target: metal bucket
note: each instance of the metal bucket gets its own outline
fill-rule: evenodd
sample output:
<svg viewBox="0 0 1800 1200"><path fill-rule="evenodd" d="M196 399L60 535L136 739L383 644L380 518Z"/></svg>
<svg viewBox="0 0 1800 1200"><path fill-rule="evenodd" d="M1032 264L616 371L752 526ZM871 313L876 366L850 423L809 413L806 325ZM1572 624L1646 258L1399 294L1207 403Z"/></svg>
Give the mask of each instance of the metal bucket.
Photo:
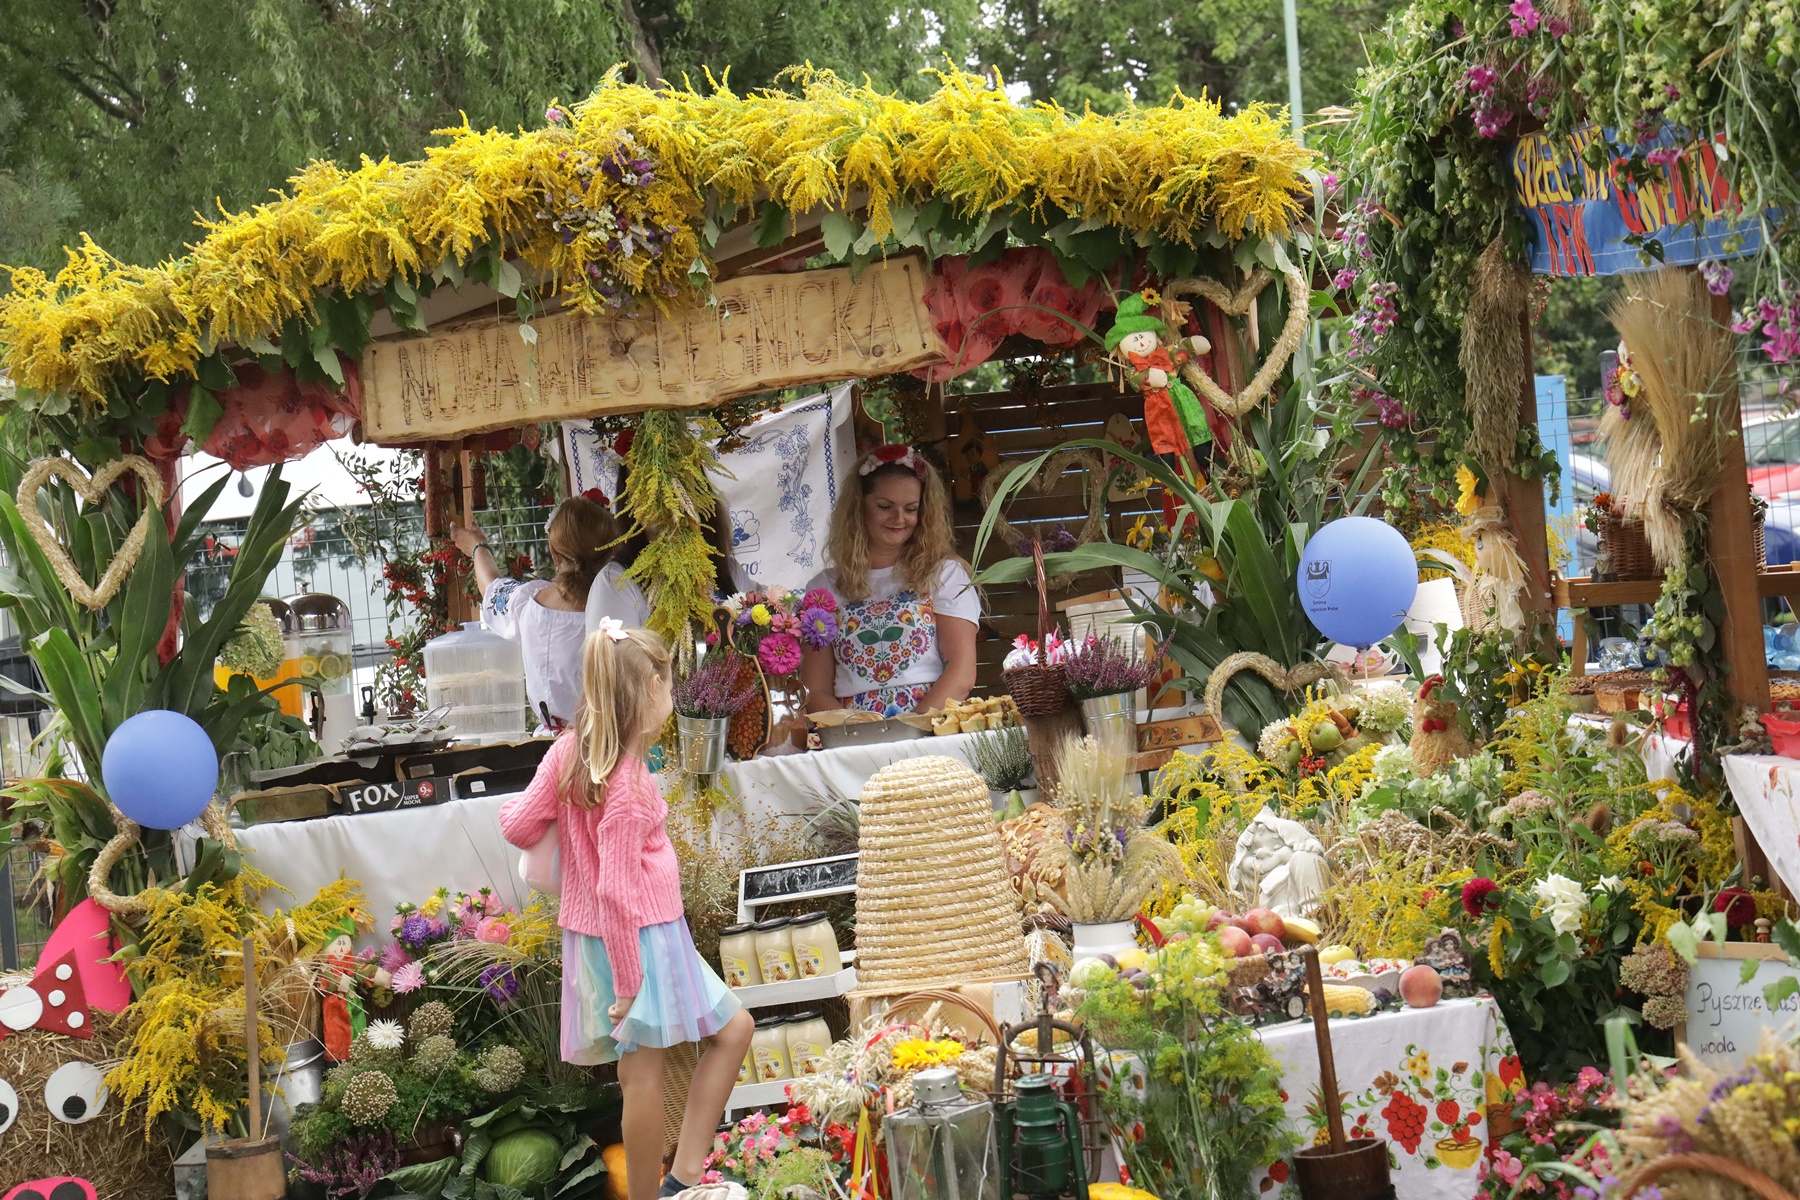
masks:
<svg viewBox="0 0 1800 1200"><path fill-rule="evenodd" d="M1080 710L1089 734L1099 741L1118 739L1134 751L1137 725L1135 693L1126 692L1080 700Z"/></svg>
<svg viewBox="0 0 1800 1200"><path fill-rule="evenodd" d="M282 1066L270 1084L265 1104L268 1126L267 1135L280 1141L285 1146L289 1140L289 1131L296 1111L303 1105L317 1103L321 1100L325 1066L325 1049L319 1041L309 1040L288 1044Z"/></svg>
<svg viewBox="0 0 1800 1200"><path fill-rule="evenodd" d="M730 722L729 718L697 718L677 715L677 727L683 769L691 774L703 776L715 775L722 771L725 764L727 744Z"/></svg>

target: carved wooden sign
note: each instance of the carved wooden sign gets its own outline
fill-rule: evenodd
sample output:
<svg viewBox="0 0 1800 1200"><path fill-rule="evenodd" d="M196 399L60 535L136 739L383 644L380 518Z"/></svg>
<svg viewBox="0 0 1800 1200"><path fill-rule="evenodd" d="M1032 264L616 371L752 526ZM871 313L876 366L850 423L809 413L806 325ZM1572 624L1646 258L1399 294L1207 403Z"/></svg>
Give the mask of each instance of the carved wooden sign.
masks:
<svg viewBox="0 0 1800 1200"><path fill-rule="evenodd" d="M734 396L793 384L874 376L911 369L940 359L945 351L922 302L927 272L919 259L902 258L871 265L854 276L848 268L737 277L716 285L714 303L666 313L649 310L629 318L590 316L571 310L534 319L535 343L529 343L517 320L485 320L438 333L372 343L361 360L364 439L392 445L440 440L531 423L664 408L700 408Z"/></svg>

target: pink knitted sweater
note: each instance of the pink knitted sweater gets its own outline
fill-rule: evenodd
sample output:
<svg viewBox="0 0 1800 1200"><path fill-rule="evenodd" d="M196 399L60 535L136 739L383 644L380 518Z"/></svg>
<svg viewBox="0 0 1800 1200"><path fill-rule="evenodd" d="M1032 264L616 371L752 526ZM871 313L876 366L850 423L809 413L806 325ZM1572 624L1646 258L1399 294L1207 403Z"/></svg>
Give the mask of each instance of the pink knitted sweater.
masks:
<svg viewBox="0 0 1800 1200"><path fill-rule="evenodd" d="M506 840L520 848L531 847L557 823L561 864L560 926L567 931L603 939L618 997L636 996L643 982L637 935L641 928L683 918L678 861L666 833L667 806L644 762L632 756L621 760L607 780L603 802L590 809L567 803L560 788L566 769L577 749L572 731L556 739L526 790L503 804L499 821Z"/></svg>

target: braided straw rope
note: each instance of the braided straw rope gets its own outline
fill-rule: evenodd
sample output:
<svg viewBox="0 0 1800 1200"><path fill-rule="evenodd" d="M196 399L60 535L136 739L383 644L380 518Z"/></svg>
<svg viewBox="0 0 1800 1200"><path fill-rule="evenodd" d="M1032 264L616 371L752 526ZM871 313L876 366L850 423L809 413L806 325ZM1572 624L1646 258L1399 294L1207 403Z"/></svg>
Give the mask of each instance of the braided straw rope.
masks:
<svg viewBox="0 0 1800 1200"><path fill-rule="evenodd" d="M1327 663L1308 663L1286 670L1274 658L1255 652L1238 652L1226 657L1210 672L1205 692L1206 711L1222 724L1224 720L1222 705L1224 691L1231 678L1241 671L1248 670L1259 675L1282 692L1292 692L1323 679L1343 680L1344 676L1339 668Z"/></svg>
<svg viewBox="0 0 1800 1200"><path fill-rule="evenodd" d="M856 897L859 994L888 993L901 989L1021 978L1029 970L1026 950L985 783L962 762L944 757L919 757L892 764L874 775L864 787L861 803L860 861Z"/></svg>
<svg viewBox="0 0 1800 1200"><path fill-rule="evenodd" d="M54 456L34 460L17 488L16 503L21 520L60 581L78 602L90 610L103 609L117 594L143 552L152 524L158 520L164 496L161 479L152 463L140 456L128 455L107 463L90 478L70 459ZM94 506L120 476L130 472L140 480L146 502L138 519L106 569L98 585L90 586L77 569L39 509L38 494L53 476L64 480L88 506Z"/></svg>
<svg viewBox="0 0 1800 1200"><path fill-rule="evenodd" d="M88 889L89 896L110 912L126 918L143 916L148 912L158 889L150 888L129 897L119 895L110 888L110 873L139 840L141 827L129 819L109 799L105 802L117 828L115 834L100 850L90 870ZM237 849L237 843L228 818L231 802L214 801L207 806L200 819L203 831L229 849Z"/></svg>
<svg viewBox="0 0 1800 1200"><path fill-rule="evenodd" d="M1209 400L1213 407L1228 417L1237 418L1254 409L1267 395L1304 338L1309 312L1310 289L1305 276L1291 266L1282 273L1288 289L1289 308L1282 330L1261 367L1251 381L1234 396L1225 392L1193 361L1181 369L1182 378ZM1250 315L1257 297L1272 280L1271 274L1259 268L1233 293L1217 280L1206 278L1170 280L1163 289L1166 296L1199 295L1230 316Z"/></svg>
<svg viewBox="0 0 1800 1200"><path fill-rule="evenodd" d="M1618 1200L1629 1200L1632 1196L1658 1179L1677 1171L1686 1171L1718 1177L1740 1186L1763 1200L1795 1200L1794 1195L1768 1176L1733 1159L1713 1154L1696 1152L1669 1155L1650 1161L1627 1178L1617 1192Z"/></svg>

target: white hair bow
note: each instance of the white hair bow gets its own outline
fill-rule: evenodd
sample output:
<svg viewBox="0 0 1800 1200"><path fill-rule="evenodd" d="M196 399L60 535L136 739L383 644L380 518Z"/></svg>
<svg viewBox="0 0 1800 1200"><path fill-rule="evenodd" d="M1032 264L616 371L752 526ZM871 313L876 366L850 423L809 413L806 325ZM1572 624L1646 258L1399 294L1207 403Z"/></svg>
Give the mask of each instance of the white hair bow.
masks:
<svg viewBox="0 0 1800 1200"><path fill-rule="evenodd" d="M597 623L595 632L607 636L611 641L618 642L626 640L628 636L628 632L622 622L616 618L608 617L601 617Z"/></svg>

